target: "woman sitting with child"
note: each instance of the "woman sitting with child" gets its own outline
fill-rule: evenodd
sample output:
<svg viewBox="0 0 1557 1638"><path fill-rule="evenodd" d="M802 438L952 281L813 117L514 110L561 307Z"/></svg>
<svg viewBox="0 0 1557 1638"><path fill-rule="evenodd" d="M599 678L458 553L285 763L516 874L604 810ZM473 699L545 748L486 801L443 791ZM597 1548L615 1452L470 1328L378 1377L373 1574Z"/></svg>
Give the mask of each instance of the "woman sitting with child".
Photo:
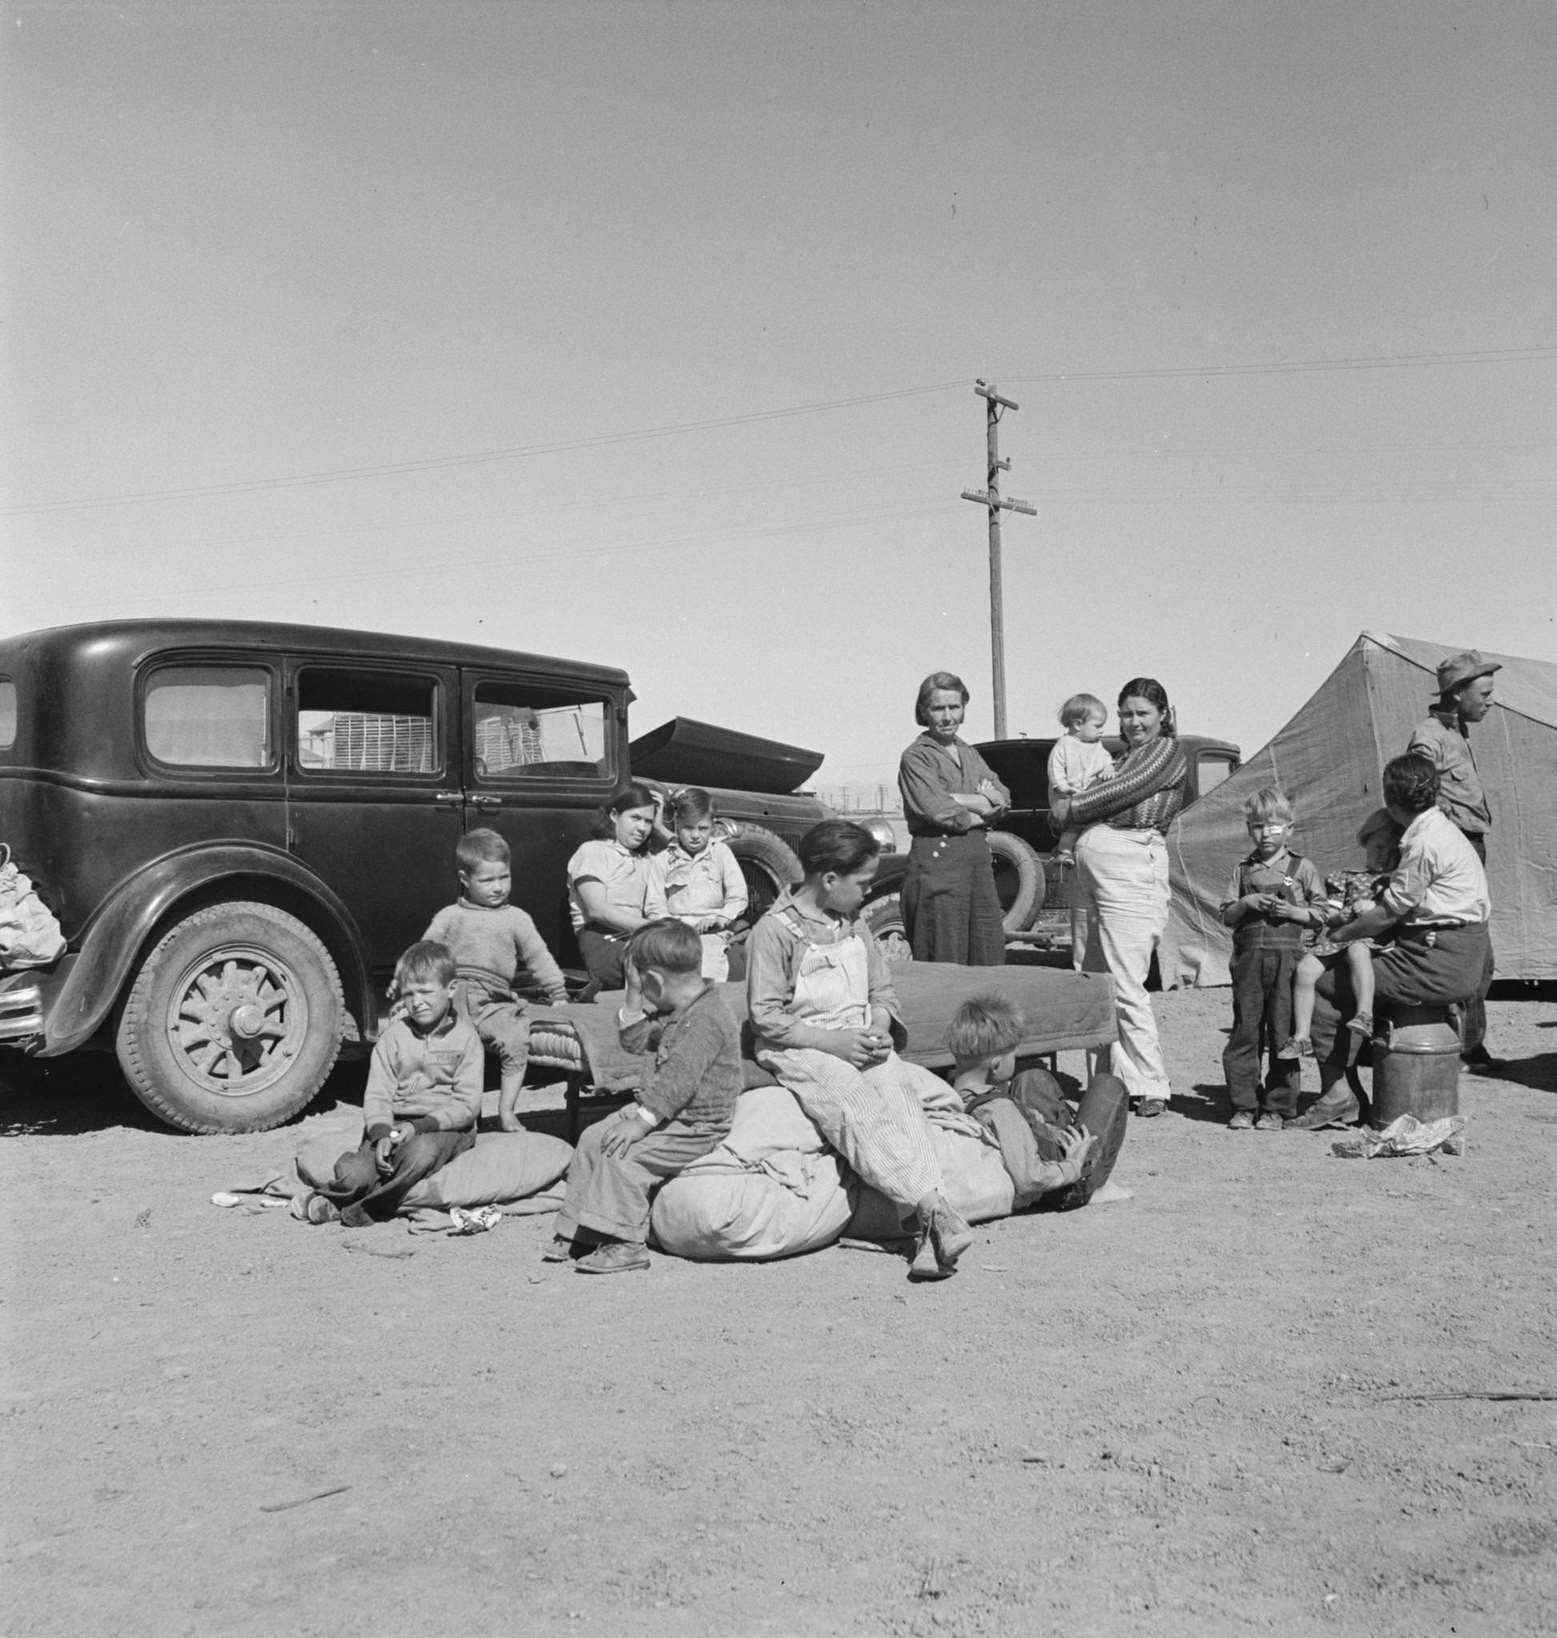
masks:
<svg viewBox="0 0 1557 1638"><path fill-rule="evenodd" d="M1410 753L1392 760L1383 769L1382 792L1387 813L1402 828L1398 862L1371 908L1330 933L1338 946L1389 935L1390 942L1372 961L1378 1006L1451 1006L1476 996L1489 948L1490 902L1485 872L1471 844L1437 806L1439 776L1431 761ZM1311 1130L1357 1118L1358 1103L1348 1089L1335 1087L1349 1064L1345 1030L1333 1029L1334 1013L1315 1013L1314 1044L1321 1071L1321 1098L1291 1125ZM1347 965L1329 967L1317 981L1316 992L1346 1018L1356 1011Z"/></svg>
<svg viewBox="0 0 1557 1638"><path fill-rule="evenodd" d="M646 784L632 782L615 793L597 816L594 838L582 844L568 860L567 871L570 917L581 956L592 980L579 999L591 999L598 990L621 988L625 983L624 954L627 939L651 919L646 912L651 840L656 831L662 798Z"/></svg>
<svg viewBox="0 0 1557 1638"><path fill-rule="evenodd" d="M974 1237L969 1225L946 1201L928 1122L913 1083L916 1066L905 1065L893 1048L906 1039L888 969L858 911L877 866L879 844L862 826L843 820L826 820L806 832L797 851L805 874L802 884L783 893L753 931L749 949L748 1006L759 1063L790 1091L819 1131L861 1178L914 1219L920 1239L910 1277L927 1280L949 1277Z"/></svg>

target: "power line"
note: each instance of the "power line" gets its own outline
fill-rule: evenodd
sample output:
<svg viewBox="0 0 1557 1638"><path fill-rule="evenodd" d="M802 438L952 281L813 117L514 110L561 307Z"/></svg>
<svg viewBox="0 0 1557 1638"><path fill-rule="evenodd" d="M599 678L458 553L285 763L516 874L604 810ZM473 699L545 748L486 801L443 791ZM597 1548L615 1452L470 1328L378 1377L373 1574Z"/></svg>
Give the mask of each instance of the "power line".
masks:
<svg viewBox="0 0 1557 1638"><path fill-rule="evenodd" d="M0 508L0 515L29 515L260 492L426 472L617 445L757 424L963 389L972 384L972 377L951 381L584 437L405 461L225 483L21 504ZM1541 345L1524 348L1263 362L1237 365L1211 365L1111 370L1071 370L1004 377L1017 384L1141 380L1332 372L1539 361L1557 357L1557 346Z"/></svg>
<svg viewBox="0 0 1557 1638"><path fill-rule="evenodd" d="M1557 347L1542 345L1528 348L1492 349L1458 352L1366 356L1327 360L1297 360L1231 365L1192 366L1123 370L1065 371L1026 375L1006 375L1005 379L1018 384L1070 382L1089 380L1138 380L1295 373L1318 373L1427 366L1537 361L1557 357Z"/></svg>
<svg viewBox="0 0 1557 1638"><path fill-rule="evenodd" d="M546 443L508 447L479 452L273 478L98 497L19 505L3 509L6 514L15 515L187 499L298 487L358 479L409 474L651 440L686 433L722 429L942 392L968 384L965 380L895 390L807 404Z"/></svg>

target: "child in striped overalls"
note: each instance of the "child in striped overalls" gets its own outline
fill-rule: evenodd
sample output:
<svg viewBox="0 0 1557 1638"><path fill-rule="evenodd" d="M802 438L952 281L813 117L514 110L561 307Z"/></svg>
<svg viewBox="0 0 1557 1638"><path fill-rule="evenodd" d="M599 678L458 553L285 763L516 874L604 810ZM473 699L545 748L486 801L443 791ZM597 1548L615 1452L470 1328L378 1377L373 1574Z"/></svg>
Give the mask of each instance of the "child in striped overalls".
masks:
<svg viewBox="0 0 1557 1638"><path fill-rule="evenodd" d="M879 844L865 828L844 820L827 820L807 831L798 849L805 880L781 896L752 932L748 969L748 1005L758 1061L786 1087L829 1143L864 1181L898 1206L919 1237L911 1278L945 1279L974 1238L971 1228L943 1197L941 1171L916 1083L922 1076L934 1090L945 1088L930 1072L900 1059L893 1044L905 1036L887 966L858 912L877 863Z"/></svg>

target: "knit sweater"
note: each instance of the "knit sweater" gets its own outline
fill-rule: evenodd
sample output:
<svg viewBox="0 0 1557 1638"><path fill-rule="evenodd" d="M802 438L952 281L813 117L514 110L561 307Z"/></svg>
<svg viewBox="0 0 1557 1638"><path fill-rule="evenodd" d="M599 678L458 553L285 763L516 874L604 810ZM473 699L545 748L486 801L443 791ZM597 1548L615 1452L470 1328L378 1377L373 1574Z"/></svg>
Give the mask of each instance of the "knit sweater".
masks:
<svg viewBox="0 0 1557 1638"><path fill-rule="evenodd" d="M408 1123L418 1132L467 1130L476 1127L482 1097L484 1060L482 1045L473 1027L451 1008L425 1035L404 1017L391 1022L375 1045L363 1098L365 1136L375 1142L398 1123Z"/></svg>
<svg viewBox="0 0 1557 1638"><path fill-rule="evenodd" d="M699 1133L723 1136L729 1132L743 1084L739 1028L716 988L709 984L683 1011L667 1016L622 1017L620 1042L627 1051L654 1054L637 1101L661 1122L674 1121Z"/></svg>
<svg viewBox="0 0 1557 1638"><path fill-rule="evenodd" d="M445 944L452 953L461 977L479 981L486 989L512 990L521 980L520 975L527 971L552 1001L566 1000L566 985L561 971L527 912L510 903L488 908L462 899L437 913L423 937Z"/></svg>
<svg viewBox="0 0 1557 1638"><path fill-rule="evenodd" d="M1098 783L1073 798L1067 824L1076 828L1100 821L1118 829L1155 829L1164 833L1183 806L1188 778L1188 761L1176 737L1160 736L1126 753L1116 764L1113 778Z"/></svg>

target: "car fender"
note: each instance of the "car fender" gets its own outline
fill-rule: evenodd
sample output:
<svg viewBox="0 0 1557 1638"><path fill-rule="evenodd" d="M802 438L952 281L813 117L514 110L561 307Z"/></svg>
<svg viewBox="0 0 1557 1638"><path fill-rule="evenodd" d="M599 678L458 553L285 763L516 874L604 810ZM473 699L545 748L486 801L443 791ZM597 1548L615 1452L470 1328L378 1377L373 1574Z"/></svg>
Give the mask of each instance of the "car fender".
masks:
<svg viewBox="0 0 1557 1638"><path fill-rule="evenodd" d="M909 857L907 853L879 854L877 869L867 892L866 904L900 891L908 869Z"/></svg>
<svg viewBox="0 0 1557 1638"><path fill-rule="evenodd" d="M263 898L263 883L272 883L289 890L280 898L283 908L296 908L299 898L307 904L305 919L330 950L341 973L344 994L365 1038L374 1031L377 1015L368 975L361 958L358 926L346 906L324 882L291 855L262 845L223 842L198 844L166 854L122 881L83 928L78 951L62 963L63 980L48 1001L45 1016L45 1041L38 1055L56 1056L81 1046L110 1014L118 1000L138 953L157 926L184 901L200 894L203 903L211 900L202 890L230 878L254 884L237 889L237 898Z"/></svg>

